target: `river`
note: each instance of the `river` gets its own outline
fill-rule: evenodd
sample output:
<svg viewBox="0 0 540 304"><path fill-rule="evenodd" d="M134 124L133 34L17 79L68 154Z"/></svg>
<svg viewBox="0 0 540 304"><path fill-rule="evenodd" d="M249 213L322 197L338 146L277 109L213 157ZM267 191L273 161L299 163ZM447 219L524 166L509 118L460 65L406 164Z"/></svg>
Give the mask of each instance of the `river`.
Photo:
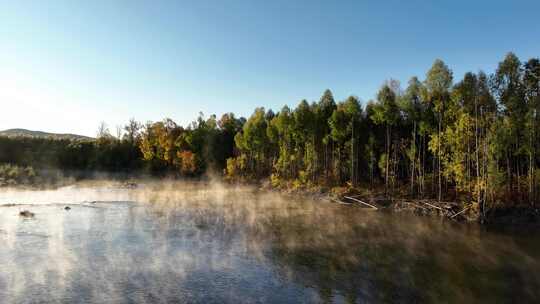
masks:
<svg viewBox="0 0 540 304"><path fill-rule="evenodd" d="M0 303L352 303L532 303L540 301L540 230L522 227L510 229L491 228L408 214L371 211L352 205L342 205L257 191L248 187L236 187L214 183L151 182L133 188L106 182L65 187L53 190L0 189ZM33 211L34 217L20 217L21 210Z"/></svg>

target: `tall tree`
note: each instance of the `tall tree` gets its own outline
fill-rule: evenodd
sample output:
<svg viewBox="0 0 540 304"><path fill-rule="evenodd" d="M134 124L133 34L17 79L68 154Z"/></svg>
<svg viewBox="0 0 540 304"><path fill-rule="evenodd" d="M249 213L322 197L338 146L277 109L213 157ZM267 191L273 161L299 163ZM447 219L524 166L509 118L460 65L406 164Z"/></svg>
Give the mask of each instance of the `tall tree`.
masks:
<svg viewBox="0 0 540 304"><path fill-rule="evenodd" d="M336 104L332 93L328 88L323 94L321 98L316 107L316 127L317 125L316 138L317 146L323 147L323 151L318 153L323 155L323 157L318 157L318 159L323 159L323 167L326 179L328 180L330 168L331 160L332 143L330 132L330 128L328 124L329 119L336 108Z"/></svg>
<svg viewBox="0 0 540 304"><path fill-rule="evenodd" d="M437 115L438 126L437 127L437 133L436 137L433 137L430 143L432 150L436 152L438 165L437 164L438 180L438 200L440 201L442 196L441 161L442 152L441 149L441 135L443 128L444 113L446 109L446 106L450 98L450 94L449 90L452 84L453 77L451 71L445 63L438 58L427 73L425 82L426 92L426 99L432 104Z"/></svg>
<svg viewBox="0 0 540 304"><path fill-rule="evenodd" d="M354 152L355 150L355 131L359 126L361 114L361 107L357 97L351 96L346 100L338 104L328 122L331 130L330 134L333 141L337 146L337 155L335 165L337 171L336 173L340 182L343 182L344 174L343 169L345 169L342 163L346 154L345 149L347 144L351 149L347 149L350 153L348 158L350 179L352 184L356 184L355 173L356 169L355 160L356 156Z"/></svg>
<svg viewBox="0 0 540 304"><path fill-rule="evenodd" d="M524 63L523 81L525 98L527 105L527 118L528 116L527 128L529 136L528 147L527 147L529 158L529 200L533 205L536 200L536 176L535 169L537 162L538 141L539 141L538 135L540 130L540 111L540 60L537 58L533 58Z"/></svg>
<svg viewBox="0 0 540 304"><path fill-rule="evenodd" d="M420 149L417 142L418 134L418 125L422 118L423 106L421 96L422 89L422 84L417 77L413 77L408 81L408 86L400 103L407 121L412 124L412 131L411 135L410 146L407 152L407 156L410 161L410 188L411 194L415 195L415 177L421 175L416 172L421 172L420 163Z"/></svg>
<svg viewBox="0 0 540 304"><path fill-rule="evenodd" d="M373 108L373 112L370 118L376 124L383 124L386 128L386 144L385 148L386 152L381 159L384 159L385 189L385 193L388 193L388 187L390 175L390 154L392 137L392 128L397 122L399 118L399 109L396 100L396 96L393 90L389 86L385 84L379 91L377 95L378 104Z"/></svg>
<svg viewBox="0 0 540 304"><path fill-rule="evenodd" d="M522 164L520 160L523 154L522 145L524 135L525 121L523 118L527 113L527 108L524 96L522 81L523 76L521 63L516 55L512 53L508 53L502 62L500 62L492 80L494 91L503 110L504 119L508 120L508 136L512 139L505 148L506 152L507 178L510 192L512 190L514 173L517 178L516 184L518 193L520 192L520 186L521 182L520 177L521 173L520 168Z"/></svg>

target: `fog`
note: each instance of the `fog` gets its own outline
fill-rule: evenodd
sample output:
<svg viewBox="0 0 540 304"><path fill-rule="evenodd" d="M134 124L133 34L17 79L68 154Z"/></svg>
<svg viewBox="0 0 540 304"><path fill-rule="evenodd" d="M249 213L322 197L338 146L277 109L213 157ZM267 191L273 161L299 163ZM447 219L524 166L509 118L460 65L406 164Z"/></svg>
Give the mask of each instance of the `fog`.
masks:
<svg viewBox="0 0 540 304"><path fill-rule="evenodd" d="M54 302L123 303L210 302L229 303L282 302L438 302L442 297L448 302L532 301L540 296L540 239L537 231L501 231L470 225L457 224L439 219L366 210L354 205L341 205L305 197L289 196L248 187L225 184L213 180L202 182L139 180L134 183L99 180L49 190L5 189L0 191L0 303ZM18 213L28 209L36 216L24 219Z"/></svg>

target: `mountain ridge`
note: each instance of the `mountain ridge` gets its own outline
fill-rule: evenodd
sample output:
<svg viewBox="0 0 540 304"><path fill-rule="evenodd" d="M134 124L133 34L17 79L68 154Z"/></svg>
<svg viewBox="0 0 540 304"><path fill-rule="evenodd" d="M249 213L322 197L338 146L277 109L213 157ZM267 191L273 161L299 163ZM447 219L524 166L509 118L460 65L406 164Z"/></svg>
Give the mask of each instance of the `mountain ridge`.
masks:
<svg viewBox="0 0 540 304"><path fill-rule="evenodd" d="M20 137L43 138L63 139L76 140L89 140L94 138L82 135L67 133L53 133L49 132L39 131L30 130L22 128L13 128L11 129L7 129L0 132L0 136L7 137Z"/></svg>

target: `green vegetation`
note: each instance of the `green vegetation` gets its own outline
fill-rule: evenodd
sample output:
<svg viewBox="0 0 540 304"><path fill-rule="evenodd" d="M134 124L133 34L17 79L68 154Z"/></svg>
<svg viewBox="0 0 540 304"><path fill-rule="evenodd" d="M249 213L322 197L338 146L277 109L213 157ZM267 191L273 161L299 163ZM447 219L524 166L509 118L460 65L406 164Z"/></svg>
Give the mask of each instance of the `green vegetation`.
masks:
<svg viewBox="0 0 540 304"><path fill-rule="evenodd" d="M36 174L35 170L31 167L20 167L15 165L5 164L0 164L0 186L9 185L28 184L32 184L36 178Z"/></svg>
<svg viewBox="0 0 540 304"><path fill-rule="evenodd" d="M462 80L454 83L452 71L440 60L436 60L422 83L417 77L412 77L404 91L396 80L386 81L378 92L376 100L368 102L363 110L357 98L351 97L337 104L328 89L317 103L308 104L303 100L294 111L285 106L277 115L258 108L235 138L240 154L227 163L228 178L250 180L267 176L270 167L272 185L285 187L338 186L348 184L354 187L360 184L370 187L384 183L384 193L389 197L430 198L440 201L449 200L472 204L483 217L490 208L497 206L511 206L522 203L534 207L538 197L538 143L540 99L540 64L537 58L523 63L511 52L502 61L493 75L466 73Z"/></svg>
<svg viewBox="0 0 540 304"><path fill-rule="evenodd" d="M377 94L376 100L369 100L363 108L358 98L352 96L336 103L330 90L326 90L319 101L310 103L303 99L294 110L285 105L278 113L258 107L247 120L228 113L218 119L214 114L207 119L202 115L187 127L180 126L170 119L143 125L133 120L113 137L103 124L96 139L73 140L44 138L0 137L0 162L40 168L48 166L68 170L92 170L130 172L145 170L150 173L183 176L198 176L206 172L223 173L226 179L233 181L256 181L269 180L274 187L303 188L346 186L383 189L386 196L458 201L473 205L482 216L491 208L502 205L525 204L534 207L539 195L540 103L540 63L537 58L522 62L510 52L499 64L494 74L468 73L456 83L452 72L444 62L436 60L423 81L413 76L404 90L396 80L386 81Z"/></svg>

